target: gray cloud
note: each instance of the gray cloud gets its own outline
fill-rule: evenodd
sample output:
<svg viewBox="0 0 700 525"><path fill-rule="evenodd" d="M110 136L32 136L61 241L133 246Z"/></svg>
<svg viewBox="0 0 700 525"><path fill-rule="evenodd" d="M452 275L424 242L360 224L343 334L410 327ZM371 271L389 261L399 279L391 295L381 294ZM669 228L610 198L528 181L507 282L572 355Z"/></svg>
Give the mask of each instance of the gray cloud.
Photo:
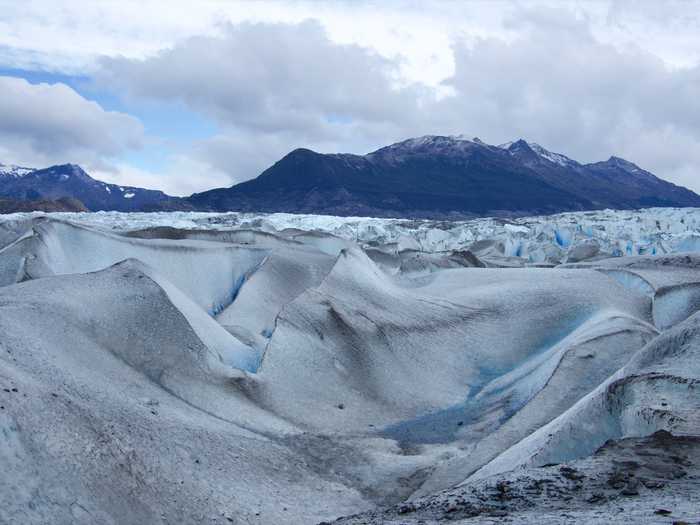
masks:
<svg viewBox="0 0 700 525"><path fill-rule="evenodd" d="M106 159L117 156L130 149L141 147L143 137L143 127L137 119L122 113L106 111L97 103L87 100L65 84L31 84L23 79L0 76L0 157L5 163L21 161L39 166L60 162L77 162L92 165L103 165Z"/></svg>
<svg viewBox="0 0 700 525"><path fill-rule="evenodd" d="M522 137L583 161L602 160L613 154L624 156L663 177L700 190L700 67L673 69L651 53L630 47L623 48L599 41L590 30L588 19L575 17L571 11L543 8L515 9L506 26L515 39L486 38L454 41L455 72L442 83L453 94L440 98L434 89L415 83L407 85L398 83L400 57L390 61L362 47L332 43L316 21L297 24L247 24L226 27L220 37L192 37L148 59L109 58L102 61L101 81L134 97L182 102L215 120L221 126L218 135L194 144L185 154L238 182L252 177L293 147L306 146L322 151L347 151L361 153L398 139L430 133L442 134L469 133L494 143Z"/></svg>
<svg viewBox="0 0 700 525"><path fill-rule="evenodd" d="M396 87L399 65L357 45L341 45L331 42L319 22L308 21L298 24L246 24L223 27L223 36L190 38L148 59L104 58L97 82L120 92L128 99L148 99L181 102L215 120L222 132L208 139L196 141L186 153L194 161L230 175L232 182L251 178L291 149L298 147L311 147L324 151L365 149L402 135L409 115L419 116L419 103L434 96L431 90L420 86Z"/></svg>
<svg viewBox="0 0 700 525"><path fill-rule="evenodd" d="M470 48L458 43L454 47L456 71L445 83L456 91L456 96L440 102L439 117L449 129L457 127L463 122L475 123L480 133L495 142L516 137L524 137L584 161L600 160L612 154L622 155L660 175L700 190L700 183L693 173L700 165L700 67L671 70L657 57L636 49L623 50L597 41L591 33L585 20L575 20L567 12L555 10L520 11L511 24L521 31L522 37L509 43L494 39L482 40Z"/></svg>
<svg viewBox="0 0 700 525"><path fill-rule="evenodd" d="M398 75L398 64L357 45L339 45L331 42L320 24L314 20L297 24L246 24L225 26L222 37L192 37L144 61L119 58L103 58L103 81L121 87L130 95L161 99L180 100L212 117L222 124L233 125L259 132L293 131L309 137L329 135L329 124L358 119L369 122L395 121L402 118L402 112L407 106L415 108L419 92L392 89L391 77Z"/></svg>

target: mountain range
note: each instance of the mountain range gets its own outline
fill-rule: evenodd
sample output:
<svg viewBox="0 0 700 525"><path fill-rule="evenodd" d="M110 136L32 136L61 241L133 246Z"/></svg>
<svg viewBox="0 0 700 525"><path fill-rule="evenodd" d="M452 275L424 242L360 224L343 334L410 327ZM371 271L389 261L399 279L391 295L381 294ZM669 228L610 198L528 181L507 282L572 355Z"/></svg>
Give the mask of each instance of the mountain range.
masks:
<svg viewBox="0 0 700 525"><path fill-rule="evenodd" d="M0 197L14 201L56 202L62 199L73 199L77 208L84 207L92 211L108 210L127 211L150 211L170 209L184 209L185 203L183 199L169 196L161 191L106 183L92 178L79 166L74 164L55 165L44 169L37 169L0 164Z"/></svg>
<svg viewBox="0 0 700 525"><path fill-rule="evenodd" d="M171 197L160 191L109 184L93 179L77 165L67 164L39 170L0 165L0 197L22 200L74 198L91 210L145 211L182 210L312 213L345 216L456 218L491 215L500 216L519 216L610 208L615 209L700 206L700 196L687 189L663 180L629 161L613 156L606 161L584 164L522 139L497 146L461 136L431 136L410 139L384 147L366 155L317 153L308 149L295 149L252 180L226 188L214 189L186 197Z"/></svg>

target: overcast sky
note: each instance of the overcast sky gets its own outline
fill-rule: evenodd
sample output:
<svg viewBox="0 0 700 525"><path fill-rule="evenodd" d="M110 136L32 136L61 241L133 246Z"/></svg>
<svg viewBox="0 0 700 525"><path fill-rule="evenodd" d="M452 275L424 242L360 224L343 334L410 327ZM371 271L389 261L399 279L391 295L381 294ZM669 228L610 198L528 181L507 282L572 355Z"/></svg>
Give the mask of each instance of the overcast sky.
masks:
<svg viewBox="0 0 700 525"><path fill-rule="evenodd" d="M586 2L468 1L286 2L180 1L32 1L0 0L0 162L39 167L61 162L80 163L94 176L110 182L156 188L180 195L250 179L296 146L324 152L365 153L404 138L429 134L466 134L496 144L521 137L586 163L619 155L667 179L700 192L700 2L590 1Z"/></svg>

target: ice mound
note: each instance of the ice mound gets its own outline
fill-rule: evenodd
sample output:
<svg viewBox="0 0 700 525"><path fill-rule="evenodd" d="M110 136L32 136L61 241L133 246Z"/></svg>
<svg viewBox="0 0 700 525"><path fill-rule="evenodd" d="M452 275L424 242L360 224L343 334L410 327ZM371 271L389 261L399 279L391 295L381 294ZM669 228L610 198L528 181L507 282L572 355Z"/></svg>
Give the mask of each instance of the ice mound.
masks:
<svg viewBox="0 0 700 525"><path fill-rule="evenodd" d="M628 289L647 296L651 298L654 322L658 328L665 330L686 319L700 308L700 256L692 254L682 255L644 256L613 258L576 265L565 265L572 268L593 268L610 276Z"/></svg>
<svg viewBox="0 0 700 525"><path fill-rule="evenodd" d="M275 332L278 315L283 308L308 289L318 286L330 271L334 263L335 258L315 249L302 246L295 246L285 250L277 250L269 255L255 273L247 280L235 302L220 312L216 317L217 321L232 333L237 335L240 339L247 341L260 352L261 356Z"/></svg>
<svg viewBox="0 0 700 525"><path fill-rule="evenodd" d="M3 250L12 250L18 260L19 267L13 272L20 276L18 280L71 273L82 273L100 270L127 258L135 258L156 269L212 315L220 311L232 302L246 276L254 271L263 261L268 252L263 249L191 240L172 241L168 240L154 240L146 241L124 237L61 221L41 219L32 221L31 229L24 238Z"/></svg>
<svg viewBox="0 0 700 525"><path fill-rule="evenodd" d="M257 371L262 357L261 353L232 336L219 324L208 315L184 293L154 269L137 260L127 260L120 265L136 269L149 277L161 287L172 303L185 318L200 340L222 364L238 369L251 372Z"/></svg>
<svg viewBox="0 0 700 525"><path fill-rule="evenodd" d="M700 382L700 313L653 340L627 364L566 412L496 458L470 477L470 481L525 466L558 463L590 455L609 439L624 437L645 436L659 430L665 430L677 434L696 435L700 424L700 397L697 392Z"/></svg>
<svg viewBox="0 0 700 525"><path fill-rule="evenodd" d="M452 420L452 428L458 428L462 438L476 443L466 453L458 455L435 470L416 494L424 495L456 484L501 453L567 410L625 364L647 342L659 334L653 327L632 317L617 315L613 312L604 312L590 319L541 356L539 366L535 369L529 361L512 372L493 381L456 413L455 418L466 424L457 427ZM490 432L483 431L484 422L495 416L502 417L504 408L509 411L506 418L491 424ZM513 393L519 393L519 404L513 407ZM488 418L474 414L489 414Z"/></svg>
<svg viewBox="0 0 700 525"><path fill-rule="evenodd" d="M609 293L616 284L601 273L576 270L521 269L511 270L466 268L446 270L409 282L395 279L380 270L361 250L343 251L331 272L318 287L310 289L285 306L278 317L277 326L267 350L259 375L265 383L263 399L270 409L300 423L326 429L380 427L462 403L471 392L478 392L494 379L536 360L593 316L606 311L623 313L644 322L650 315L647 298ZM401 430L410 435L412 424L404 423ZM547 379L547 372L543 372L538 384ZM525 271L530 275L528 280L522 278Z"/></svg>
<svg viewBox="0 0 700 525"><path fill-rule="evenodd" d="M385 246L380 248L365 248L366 253L372 261L388 273L415 276L423 275L449 268L482 267L487 266L475 254L468 250L462 251L434 252L424 252L417 250L407 249L396 252L388 251Z"/></svg>
<svg viewBox="0 0 700 525"><path fill-rule="evenodd" d="M284 420L255 406L236 387L240 376L222 364L218 357L200 338L162 288L131 261L96 273L50 277L0 288L0 429L3 474L0 478L0 523L137 523L257 521L261 515L270 523L295 524L307 519L316 522L371 505L357 490L345 486L341 476L319 475L290 448L268 436L282 436L295 429ZM266 499L258 489L264 486L276 497ZM321 498L323 505L309 504Z"/></svg>

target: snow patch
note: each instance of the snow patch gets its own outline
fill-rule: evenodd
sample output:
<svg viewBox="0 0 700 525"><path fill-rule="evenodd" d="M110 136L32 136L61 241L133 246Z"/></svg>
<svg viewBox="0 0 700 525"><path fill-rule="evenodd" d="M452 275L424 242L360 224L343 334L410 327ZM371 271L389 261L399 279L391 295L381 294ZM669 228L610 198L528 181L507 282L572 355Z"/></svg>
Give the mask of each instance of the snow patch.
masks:
<svg viewBox="0 0 700 525"><path fill-rule="evenodd" d="M576 162L561 154L555 153L547 150L538 144L536 143L528 143L531 149L541 157L555 164L566 167L571 165L576 164Z"/></svg>

